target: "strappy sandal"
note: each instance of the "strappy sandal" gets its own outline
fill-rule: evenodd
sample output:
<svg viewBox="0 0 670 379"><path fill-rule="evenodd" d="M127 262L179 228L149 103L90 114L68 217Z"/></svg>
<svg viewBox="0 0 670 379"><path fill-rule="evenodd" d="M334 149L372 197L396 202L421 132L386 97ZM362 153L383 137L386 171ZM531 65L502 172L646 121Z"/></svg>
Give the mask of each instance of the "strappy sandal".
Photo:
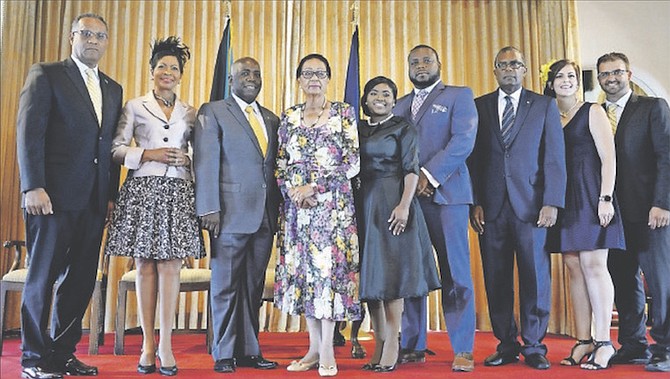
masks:
<svg viewBox="0 0 670 379"><path fill-rule="evenodd" d="M593 343L595 347L592 353L591 352L591 357L588 361L581 365L581 369L592 370L601 370L609 368L611 366L611 362L616 353L616 349L613 347L612 342L608 340L609 341L594 341ZM606 365L603 366L595 362L597 350L605 346L611 346L614 351L608 360Z"/></svg>
<svg viewBox="0 0 670 379"><path fill-rule="evenodd" d="M588 360L590 354L592 354L594 350L589 351L584 354L577 360L573 358L575 351L579 346L590 345L593 343L593 338L586 340L577 340L575 344L572 348L569 356L563 359L559 364L566 366L576 366L582 363L585 358Z"/></svg>

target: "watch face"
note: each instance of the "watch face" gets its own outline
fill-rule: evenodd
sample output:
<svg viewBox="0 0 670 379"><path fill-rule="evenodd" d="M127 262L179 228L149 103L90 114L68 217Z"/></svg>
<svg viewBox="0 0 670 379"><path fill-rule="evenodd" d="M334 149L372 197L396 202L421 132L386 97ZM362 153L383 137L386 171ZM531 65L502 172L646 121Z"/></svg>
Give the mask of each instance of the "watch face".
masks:
<svg viewBox="0 0 670 379"><path fill-rule="evenodd" d="M605 196L601 196L600 199L601 201L610 202L612 201L612 196L608 195L603 195Z"/></svg>

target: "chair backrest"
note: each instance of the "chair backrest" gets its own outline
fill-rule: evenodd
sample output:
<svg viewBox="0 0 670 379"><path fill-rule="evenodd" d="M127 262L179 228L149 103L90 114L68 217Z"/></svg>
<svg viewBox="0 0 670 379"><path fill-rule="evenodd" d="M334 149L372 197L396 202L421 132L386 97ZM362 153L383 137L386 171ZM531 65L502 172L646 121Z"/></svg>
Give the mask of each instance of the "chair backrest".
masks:
<svg viewBox="0 0 670 379"><path fill-rule="evenodd" d="M14 256L8 272L16 270L20 268L27 268L29 263L29 255L27 249L25 249L25 241L17 240L11 240L3 242L3 248L10 249L14 248ZM25 257L22 261L21 257L24 250L25 252Z"/></svg>

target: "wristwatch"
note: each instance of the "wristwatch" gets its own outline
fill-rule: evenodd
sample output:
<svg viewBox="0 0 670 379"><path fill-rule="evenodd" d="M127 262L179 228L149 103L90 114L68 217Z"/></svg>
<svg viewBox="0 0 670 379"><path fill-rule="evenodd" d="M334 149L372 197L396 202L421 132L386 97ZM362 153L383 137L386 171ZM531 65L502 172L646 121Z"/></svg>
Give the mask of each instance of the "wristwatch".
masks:
<svg viewBox="0 0 670 379"><path fill-rule="evenodd" d="M599 197L599 201L606 202L611 202L613 199L611 195L602 195Z"/></svg>

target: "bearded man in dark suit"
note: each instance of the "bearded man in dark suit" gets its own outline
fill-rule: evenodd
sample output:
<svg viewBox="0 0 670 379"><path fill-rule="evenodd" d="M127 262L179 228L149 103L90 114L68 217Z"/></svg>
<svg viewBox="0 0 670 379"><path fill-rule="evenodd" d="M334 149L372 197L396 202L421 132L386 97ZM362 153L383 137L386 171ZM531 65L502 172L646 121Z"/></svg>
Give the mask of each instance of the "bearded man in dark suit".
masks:
<svg viewBox="0 0 670 379"><path fill-rule="evenodd" d="M670 372L670 227L670 117L670 110L666 100L636 95L632 92L629 81L632 75L628 58L624 54L613 52L600 57L597 62L598 80L606 96L605 108L615 133L615 140L617 159L617 172L615 190L621 209L627 248L625 252L614 252L609 255L608 264L615 290L615 302L619 316L619 332L618 339L622 346L612 360L613 364L644 363L647 371ZM650 333L656 343L650 347L651 360L647 347L644 307L645 303L644 287L640 275L640 267L644 274L652 300L651 311L652 325Z"/></svg>
<svg viewBox="0 0 670 379"><path fill-rule="evenodd" d="M81 336L82 319L93 291L104 223L113 204L108 203L115 193L118 185L119 168L111 162L111 143L122 105L122 87L97 69L108 44L108 28L103 18L94 14L82 14L74 20L70 35L71 57L61 62L35 64L30 70L20 96L17 124L17 151L26 230L27 248L30 254L30 263L23 295L21 314L23 378L59 378L63 375L97 375L97 367L86 365L73 356ZM52 302L52 289L57 279L59 283L53 304L50 334L45 331Z"/></svg>

